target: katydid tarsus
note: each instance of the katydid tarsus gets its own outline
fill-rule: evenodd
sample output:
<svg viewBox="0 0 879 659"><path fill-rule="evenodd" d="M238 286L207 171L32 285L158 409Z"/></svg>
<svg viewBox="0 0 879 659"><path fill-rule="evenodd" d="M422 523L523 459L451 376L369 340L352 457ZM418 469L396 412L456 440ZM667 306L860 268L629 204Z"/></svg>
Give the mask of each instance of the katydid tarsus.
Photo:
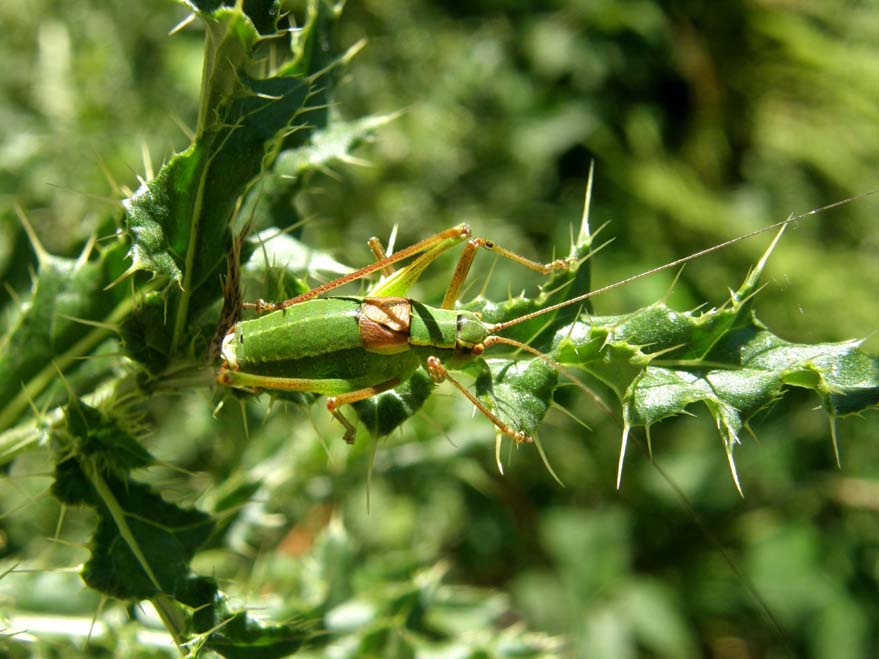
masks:
<svg viewBox="0 0 879 659"><path fill-rule="evenodd" d="M308 392L328 396L327 409L343 425L345 441L352 443L356 428L339 409L397 387L421 367L437 382L450 381L501 433L520 443L532 441L530 432L507 423L450 373L481 359L485 350L499 344L528 352L545 360L580 387L586 388L572 373L523 342L501 335L505 329L566 308L584 304L588 299L640 279L683 264L752 237L851 201L851 198L797 215L639 274L498 323L485 323L479 314L456 308L458 297L477 250L486 249L543 274L576 269L584 257L572 256L541 265L480 237L473 237L470 227L463 224L447 229L387 257L376 238L369 242L377 260L368 265L280 303L260 301L246 306L255 308L261 316L234 324L221 343L223 363L217 379L221 385L257 392L264 390ZM433 307L404 296L436 257L462 243L466 243L440 306ZM363 296L320 297L330 291L378 271L386 275ZM591 186L590 176L580 235L588 231L588 209ZM411 262L395 271L392 266L409 258Z"/></svg>

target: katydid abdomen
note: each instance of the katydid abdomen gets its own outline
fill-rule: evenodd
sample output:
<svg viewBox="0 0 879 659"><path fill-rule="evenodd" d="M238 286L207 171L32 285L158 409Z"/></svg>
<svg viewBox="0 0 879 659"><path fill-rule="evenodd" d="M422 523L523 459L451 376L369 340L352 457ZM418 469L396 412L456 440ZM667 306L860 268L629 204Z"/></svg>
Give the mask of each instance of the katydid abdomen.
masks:
<svg viewBox="0 0 879 659"><path fill-rule="evenodd" d="M314 299L255 319L238 322L223 342L222 353L225 363L224 376L228 385L247 389L271 389L305 391L327 395L341 394L376 385L393 378L404 379L418 367L418 357L405 349L392 354L370 351L364 347L359 327L363 300L355 298Z"/></svg>

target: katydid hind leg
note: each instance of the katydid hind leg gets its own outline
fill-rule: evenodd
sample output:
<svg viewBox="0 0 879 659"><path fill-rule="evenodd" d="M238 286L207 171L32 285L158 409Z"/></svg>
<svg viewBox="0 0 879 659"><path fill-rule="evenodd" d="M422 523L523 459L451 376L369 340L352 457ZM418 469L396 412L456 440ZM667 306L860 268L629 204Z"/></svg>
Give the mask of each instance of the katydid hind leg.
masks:
<svg viewBox="0 0 879 659"><path fill-rule="evenodd" d="M345 428L344 441L349 444L353 444L356 432L355 426L345 417L339 409L340 407L370 398L398 386L401 382L399 378L393 378L381 383L350 392L328 397L326 405L328 410Z"/></svg>
<svg viewBox="0 0 879 659"><path fill-rule="evenodd" d="M293 306L319 296L344 285L358 280L377 271L384 271L394 264L417 255L428 253L432 254L431 261L437 256L470 236L471 230L468 225L462 224L437 233L417 243L383 258L378 259L359 269L318 286L300 295L278 303L261 300L243 305L249 308L254 308L260 313L275 311ZM409 278L403 278L408 286L417 279L417 274ZM408 269L403 268L392 276L399 276Z"/></svg>

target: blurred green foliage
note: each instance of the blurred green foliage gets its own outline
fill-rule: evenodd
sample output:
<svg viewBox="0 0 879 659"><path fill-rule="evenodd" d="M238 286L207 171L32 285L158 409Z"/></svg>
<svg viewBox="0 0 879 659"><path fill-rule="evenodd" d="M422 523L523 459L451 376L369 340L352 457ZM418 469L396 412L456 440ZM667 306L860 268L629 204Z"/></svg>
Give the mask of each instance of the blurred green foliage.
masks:
<svg viewBox="0 0 879 659"><path fill-rule="evenodd" d="M336 656L391 657L871 657L879 654L879 424L875 414L838 422L843 468L835 467L826 418L810 394L793 394L753 427L761 442L746 441L736 454L745 498L733 488L714 425L704 414L665 422L651 433L657 465L633 450L621 492L613 487L620 429L582 395L562 390L557 402L591 427L588 431L560 412L551 413L539 435L565 489L555 484L532 449L504 452L505 475L495 468L492 428L452 393L433 395L427 410L378 447L367 497L368 438L349 450L320 407L230 401L213 417L214 398L202 389L153 399L146 415L154 431L144 440L158 464L142 475L167 501L223 513L217 542L195 555L194 570L214 576L230 596L274 621L306 619L320 611ZM464 220L500 243L540 259L567 250L569 226L579 220L587 164L597 162L592 226L611 221L604 235L615 239L593 262L596 287L802 211L877 187L879 160L879 8L873 3L717 3L368 0L346 6L337 37L343 45L369 39L340 82L331 111L352 118L402 112L355 155L369 166L333 166L287 208L292 221L304 218L303 240L353 266L369 260L365 239L400 226L399 245ZM11 205L23 206L47 250L74 257L91 234L112 232L117 184L135 190L145 152L154 169L185 145L196 120L203 36L195 27L166 36L187 10L167 2L41 2L0 7L4 33L0 79L0 271L12 294L24 296L35 259ZM95 518L87 509L64 511L48 496L50 455L30 451L9 465L0 486L0 551L6 573L0 583L0 614L10 632L26 628L49 642L30 644L26 634L0 639L0 653L10 656L167 656L172 653L153 614L114 601L103 605L71 569L85 561ZM865 337L875 353L879 325L876 200L864 200L809 219L787 233L769 263L756 305L761 319L783 338L807 343ZM668 298L677 309L720 304L766 247L767 236L688 265ZM593 300L600 314L634 310L669 293L674 272ZM487 286L499 297L539 282L499 262ZM440 265L419 289L424 300L438 300L447 280ZM98 627L90 646L83 642L97 610ZM474 269L488 273L491 260L481 255Z"/></svg>

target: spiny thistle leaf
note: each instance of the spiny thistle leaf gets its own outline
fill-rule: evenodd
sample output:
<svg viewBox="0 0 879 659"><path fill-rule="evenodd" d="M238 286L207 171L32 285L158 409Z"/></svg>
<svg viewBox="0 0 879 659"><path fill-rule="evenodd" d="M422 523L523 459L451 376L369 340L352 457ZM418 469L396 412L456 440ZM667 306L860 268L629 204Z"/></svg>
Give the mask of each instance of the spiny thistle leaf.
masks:
<svg viewBox="0 0 879 659"><path fill-rule="evenodd" d="M191 631L199 635L191 644L196 648L210 649L228 659L271 659L292 655L315 635L313 625L307 622L278 625L261 625L242 612L233 611L225 595L218 590L217 584L213 579L205 577L194 577L187 580L182 588L178 589L177 599L192 610Z"/></svg>
<svg viewBox="0 0 879 659"><path fill-rule="evenodd" d="M352 155L353 151L378 130L396 118L396 114L365 117L348 121L335 119L325 127L314 132L310 144L297 149L289 149L280 154L275 165L275 171L278 175L293 178L298 177L307 172L324 170L336 163L359 163Z"/></svg>
<svg viewBox="0 0 879 659"><path fill-rule="evenodd" d="M215 521L207 513L168 502L150 487L130 477L129 470L150 465L153 459L118 418L75 399L65 409L66 427L52 434L58 458L51 492L61 501L69 505L87 505L95 510L99 520L89 545L91 554L82 571L83 580L93 589L119 599L152 599L168 596L190 609L192 631L202 635L200 644L233 659L251 657L280 657L295 651L312 635L305 624L263 627L242 613L233 611L213 580L193 574L189 565L193 556L215 532Z"/></svg>
<svg viewBox="0 0 879 659"><path fill-rule="evenodd" d="M224 620L220 630L211 634L204 646L229 659L273 659L290 656L298 651L314 634L307 626L294 624L286 625L261 625L241 611Z"/></svg>
<svg viewBox="0 0 879 659"><path fill-rule="evenodd" d="M552 395L558 381L558 374L552 365L538 358L519 361L504 359L492 359L486 360L487 369L476 379L475 388L477 393L503 421L518 429L536 429L546 414L552 401Z"/></svg>
<svg viewBox="0 0 879 659"><path fill-rule="evenodd" d="M573 326L560 329L552 357L563 365L578 366L613 389L622 405L624 427L620 461L622 467L628 430L639 425L647 428L663 419L684 413L689 405L702 401L715 419L737 489L741 491L733 457L734 446L739 443L739 433L752 416L782 397L785 385L811 388L821 396L825 408L832 417L861 412L876 407L879 402L879 359L860 352L857 340L835 344L802 345L790 343L770 333L756 318L751 306L759 284L759 277L775 241L725 307L700 314L676 312L661 302L625 316L584 318Z"/></svg>
<svg viewBox="0 0 879 659"><path fill-rule="evenodd" d="M423 370L418 370L399 386L392 390L353 404L355 412L360 420L370 432L378 436L383 436L389 434L420 410L437 385Z"/></svg>
<svg viewBox="0 0 879 659"><path fill-rule="evenodd" d="M90 505L98 515L98 524L90 544L91 556L83 570L83 578L90 587L113 596L125 599L145 599L161 593L174 595L179 584L189 577L189 560L213 531L213 522L208 514L168 503L157 492L127 476L131 469L146 466L152 462L150 455L118 420L76 399L65 408L66 427L53 434L59 460L56 466L53 493L59 500L71 505Z"/></svg>
<svg viewBox="0 0 879 659"><path fill-rule="evenodd" d="M64 408L67 430L74 442L66 449L93 462L100 472L113 473L124 478L129 471L154 464L154 459L138 440L123 420L74 398Z"/></svg>
<svg viewBox="0 0 879 659"><path fill-rule="evenodd" d="M362 164L352 154L355 149L369 139L378 129L394 119L397 115L387 115L349 120L338 118L331 110L328 124L314 130L310 142L299 147L286 149L279 154L273 168L273 176L262 179L257 194L250 195L248 203L242 210L241 215L252 219L255 228L272 227L272 233L295 230L303 221L294 202L298 194L308 187L309 175L314 172L332 172L337 165ZM301 276L304 268L295 273Z"/></svg>
<svg viewBox="0 0 879 659"><path fill-rule="evenodd" d="M591 188L591 173L587 194L587 210L584 214L577 238L572 244L568 258L573 264L570 268L553 272L542 283L536 296L528 297L523 294L499 303L480 296L461 306L467 310L478 312L487 323L498 323L518 318L522 316L574 298L589 291L591 284L591 274L590 259L594 237L590 232L588 221L588 199ZM555 328L574 322L582 310L591 310L591 304L587 301L580 305L573 305L519 324L504 332L504 336L526 343L538 349L549 349L548 343L553 337Z"/></svg>

